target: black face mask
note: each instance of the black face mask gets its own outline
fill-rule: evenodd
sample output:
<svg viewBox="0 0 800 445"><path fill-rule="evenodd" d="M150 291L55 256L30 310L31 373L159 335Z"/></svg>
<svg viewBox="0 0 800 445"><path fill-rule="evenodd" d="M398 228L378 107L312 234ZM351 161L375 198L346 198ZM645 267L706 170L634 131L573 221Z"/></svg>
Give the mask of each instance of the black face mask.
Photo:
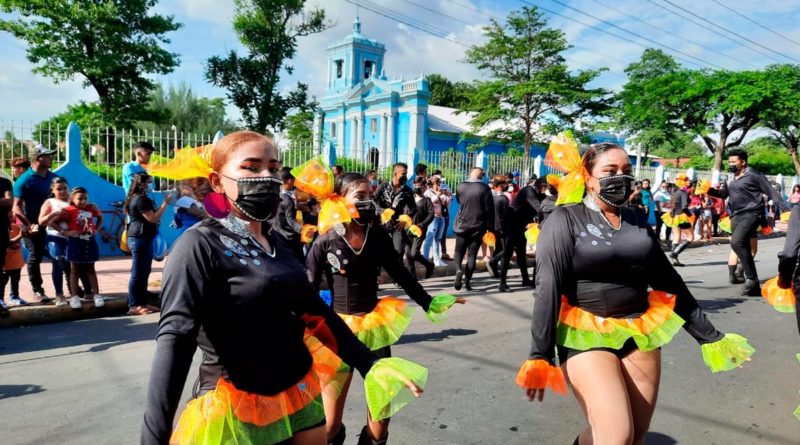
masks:
<svg viewBox="0 0 800 445"><path fill-rule="evenodd" d="M283 181L276 177L269 176L249 177L245 177L237 179L225 176L226 178L237 181L238 193L237 199L233 203L246 217L252 220L262 222L274 218L281 200L280 196L281 188Z"/></svg>
<svg viewBox="0 0 800 445"><path fill-rule="evenodd" d="M401 176L398 180L398 185L401 186L405 185L407 183L408 179L408 177L406 176Z"/></svg>
<svg viewBox="0 0 800 445"><path fill-rule="evenodd" d="M615 207L620 207L626 203L632 192L632 185L635 179L632 175L621 174L599 178L600 190L598 194L599 198L604 202Z"/></svg>
<svg viewBox="0 0 800 445"><path fill-rule="evenodd" d="M358 218L355 218L355 222L361 225L363 225L371 221L375 216L375 203L370 199L365 199L363 200L356 200L354 205L359 214Z"/></svg>
<svg viewBox="0 0 800 445"><path fill-rule="evenodd" d="M728 169L730 173L734 173L735 174L739 172L739 169L737 165L729 165Z"/></svg>

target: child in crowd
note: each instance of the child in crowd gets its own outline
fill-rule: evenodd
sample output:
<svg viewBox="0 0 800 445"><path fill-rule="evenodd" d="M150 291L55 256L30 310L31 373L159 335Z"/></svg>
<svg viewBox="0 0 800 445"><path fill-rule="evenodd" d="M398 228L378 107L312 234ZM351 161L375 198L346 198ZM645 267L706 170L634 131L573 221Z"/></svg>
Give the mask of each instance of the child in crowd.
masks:
<svg viewBox="0 0 800 445"><path fill-rule="evenodd" d="M202 201L208 192L210 187L206 178L199 178L191 180L185 181L179 186L180 194L174 204L175 208L174 220L174 224L176 228L180 229L181 233L208 216Z"/></svg>
<svg viewBox="0 0 800 445"><path fill-rule="evenodd" d="M77 293L78 283L81 271L85 270L88 275L91 289L86 289L87 298L93 297L95 307L104 307L104 298L99 293L99 287L94 263L99 259L99 251L95 236L98 231L105 236L106 235L102 229L103 219L102 214L94 204L89 203L87 190L82 187L74 187L70 194L70 205L64 209L63 216L54 220L52 225L63 220L67 222L68 228L66 234L68 238L66 257L71 266L70 285L70 291L72 295L69 302L71 309L81 309L81 301Z"/></svg>
<svg viewBox="0 0 800 445"><path fill-rule="evenodd" d="M69 206L69 192L67 180L61 177L56 177L51 184L51 191L52 197L46 200L41 209L39 219L39 224L46 227L48 251L52 260L52 279L56 294L56 306L66 305L67 302L64 295L63 286L64 277L66 277L68 288L70 281L70 268L66 256L68 238L65 234L69 230L67 222L62 219L64 215L63 210ZM53 224L52 222L58 218L60 222Z"/></svg>
<svg viewBox="0 0 800 445"><path fill-rule="evenodd" d="M19 224L12 222L9 233L9 245L5 254L5 261L2 274L0 277L0 297L4 297L6 284L10 283L10 302L12 306L21 306L28 303L19 296L19 285L21 274L21 270L25 263L22 252L21 241L24 235L22 228ZM13 216L10 211L8 216L11 221Z"/></svg>

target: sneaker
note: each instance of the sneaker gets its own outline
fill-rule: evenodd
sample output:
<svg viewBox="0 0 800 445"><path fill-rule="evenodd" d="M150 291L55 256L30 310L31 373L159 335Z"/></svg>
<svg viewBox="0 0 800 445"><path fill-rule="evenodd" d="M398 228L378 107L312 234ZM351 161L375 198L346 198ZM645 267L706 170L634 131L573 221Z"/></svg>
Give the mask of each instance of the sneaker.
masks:
<svg viewBox="0 0 800 445"><path fill-rule="evenodd" d="M104 305L104 297L101 295L94 295L93 302L94 300L94 306L97 308L103 307Z"/></svg>
<svg viewBox="0 0 800 445"><path fill-rule="evenodd" d="M42 292L38 291L34 292L34 299L40 303L45 304L51 303L54 300L50 298L42 291Z"/></svg>
<svg viewBox="0 0 800 445"><path fill-rule="evenodd" d="M454 286L455 290L461 290L462 288L463 272L461 271L457 271L455 277Z"/></svg>
<svg viewBox="0 0 800 445"><path fill-rule="evenodd" d="M0 299L0 317L7 318L10 314L10 313L9 309L4 300L5 299Z"/></svg>
<svg viewBox="0 0 800 445"><path fill-rule="evenodd" d="M55 303L55 307L64 306L68 304L66 298L62 295L58 296L56 296Z"/></svg>
<svg viewBox="0 0 800 445"><path fill-rule="evenodd" d="M23 306L28 304L27 302L18 296L11 296L10 299L11 304L15 306Z"/></svg>
<svg viewBox="0 0 800 445"><path fill-rule="evenodd" d="M447 263L441 260L438 261L433 264L437 267L447 267Z"/></svg>
<svg viewBox="0 0 800 445"><path fill-rule="evenodd" d="M79 298L76 294L75 296L71 297L69 301L69 305L72 309L76 310L81 309L82 306L80 296Z"/></svg>

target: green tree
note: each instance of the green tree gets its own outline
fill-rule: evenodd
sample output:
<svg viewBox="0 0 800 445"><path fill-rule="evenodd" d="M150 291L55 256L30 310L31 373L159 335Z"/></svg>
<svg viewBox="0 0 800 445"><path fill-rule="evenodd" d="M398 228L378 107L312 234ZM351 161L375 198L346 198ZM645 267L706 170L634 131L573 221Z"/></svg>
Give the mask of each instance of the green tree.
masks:
<svg viewBox="0 0 800 445"><path fill-rule="evenodd" d="M288 112L293 109L306 107L308 103L307 85L298 83L295 89L287 94L281 94L279 87L282 72L292 73L294 68L286 63L295 56L298 38L326 30L328 26L325 11L315 7L305 8L306 0L234 0L236 10L233 22L233 27L246 51L245 56L232 51L225 57L215 56L207 60L206 77L209 82L228 91L228 98L240 109L246 125L251 129L262 132L281 130Z"/></svg>
<svg viewBox="0 0 800 445"><path fill-rule="evenodd" d="M800 67L793 65L782 65L772 67L772 73L781 79L780 86L781 90L777 95L777 99L773 105L762 113L762 124L774 131L774 139L789 152L796 175L800 175L800 161L798 157L798 148L800 144L800 103Z"/></svg>
<svg viewBox="0 0 800 445"><path fill-rule="evenodd" d="M104 119L117 125L125 125L144 116L149 91L154 87L148 75L169 73L179 64L177 55L161 48L170 41L164 35L181 27L172 17L150 13L158 0L65 0L61 1L41 0L0 0L0 11L15 14L13 18L0 20L0 29L27 43L27 58L35 65L34 72L53 79L56 83L73 79L77 75L82 75L84 86L93 88L97 92Z"/></svg>
<svg viewBox="0 0 800 445"><path fill-rule="evenodd" d="M225 105L222 98L209 98L197 96L188 84L182 83L176 86L172 85L165 89L160 83L149 94L148 108L155 111L153 121L141 121L136 124L136 128L141 130L170 132L174 126L179 132L198 135L212 136L218 131L228 133L237 129L237 124L226 118ZM182 146L189 142L179 141L178 146Z"/></svg>
<svg viewBox="0 0 800 445"><path fill-rule="evenodd" d="M102 128L104 129L114 124L106 120L101 105L97 102L86 102L82 101L76 104L67 105L67 109L63 112L49 118L37 124L34 128L33 134L37 136L48 132L59 131L65 131L70 122L75 122L82 130Z"/></svg>
<svg viewBox="0 0 800 445"><path fill-rule="evenodd" d="M312 110L301 110L287 117L286 122L287 135L292 144L296 146L310 146L313 141L313 128L314 114Z"/></svg>
<svg viewBox="0 0 800 445"><path fill-rule="evenodd" d="M425 77L428 80L431 97L428 104L453 108L465 108L469 103L469 94L475 90L470 83L464 82L452 82L444 76L439 74L431 74Z"/></svg>
<svg viewBox="0 0 800 445"><path fill-rule="evenodd" d="M790 153L782 146L780 142L771 137L761 137L744 144L742 148L748 152L748 165L765 174L774 175L780 174L787 175L792 175L796 174Z"/></svg>
<svg viewBox="0 0 800 445"><path fill-rule="evenodd" d="M488 130L483 140L502 139L523 147L527 163L536 132L551 133L570 126L580 118L607 110L607 93L604 89L587 87L603 70L590 70L570 73L562 53L570 48L562 31L548 27L543 15L534 7L524 7L519 10L510 12L504 25L493 20L483 29L487 43L468 49L465 61L476 66L489 80L473 82L474 90L469 93L469 103L459 110L477 112L470 124L476 134L480 128ZM503 124L499 129L498 122Z"/></svg>

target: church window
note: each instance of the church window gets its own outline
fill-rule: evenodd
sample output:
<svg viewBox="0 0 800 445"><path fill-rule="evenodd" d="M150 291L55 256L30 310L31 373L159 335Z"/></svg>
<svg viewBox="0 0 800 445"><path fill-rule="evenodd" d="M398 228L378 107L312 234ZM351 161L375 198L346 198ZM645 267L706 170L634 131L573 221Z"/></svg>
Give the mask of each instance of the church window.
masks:
<svg viewBox="0 0 800 445"><path fill-rule="evenodd" d="M368 79L371 77L374 64L374 62L367 60L364 65L364 79Z"/></svg>
<svg viewBox="0 0 800 445"><path fill-rule="evenodd" d="M370 129L371 133L376 133L377 131L377 120L376 118L372 118L370 121Z"/></svg>
<svg viewBox="0 0 800 445"><path fill-rule="evenodd" d="M330 128L331 135L329 135L333 138L335 138L337 137L336 130L336 123L334 122L332 122Z"/></svg>
<svg viewBox="0 0 800 445"><path fill-rule="evenodd" d="M343 74L343 60L339 59L335 61L336 71L336 78L341 78Z"/></svg>

